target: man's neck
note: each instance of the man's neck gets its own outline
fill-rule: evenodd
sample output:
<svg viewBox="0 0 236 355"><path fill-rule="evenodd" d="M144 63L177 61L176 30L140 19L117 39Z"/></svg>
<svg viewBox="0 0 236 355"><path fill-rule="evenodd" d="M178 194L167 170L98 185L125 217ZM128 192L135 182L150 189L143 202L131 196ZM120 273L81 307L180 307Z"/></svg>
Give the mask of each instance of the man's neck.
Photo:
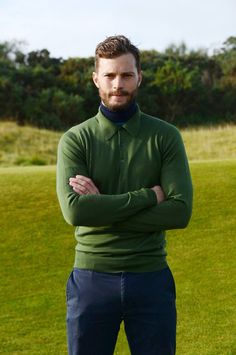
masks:
<svg viewBox="0 0 236 355"><path fill-rule="evenodd" d="M112 111L108 108L102 103L101 102L100 109L101 111L105 117L114 123L119 126L121 126L127 122L137 111L138 107L135 101L133 101L127 108L115 111Z"/></svg>

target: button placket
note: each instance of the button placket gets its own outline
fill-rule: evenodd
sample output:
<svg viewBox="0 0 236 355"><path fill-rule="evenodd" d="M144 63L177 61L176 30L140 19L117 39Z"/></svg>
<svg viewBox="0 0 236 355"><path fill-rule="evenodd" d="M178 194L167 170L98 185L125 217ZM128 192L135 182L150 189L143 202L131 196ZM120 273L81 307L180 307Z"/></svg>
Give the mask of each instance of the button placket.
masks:
<svg viewBox="0 0 236 355"><path fill-rule="evenodd" d="M120 157L120 161L121 165L123 164L125 160L124 153L124 143L122 135L122 128L120 128L118 132L119 142L119 147Z"/></svg>
<svg viewBox="0 0 236 355"><path fill-rule="evenodd" d="M125 132L123 128L120 128L118 131L118 137L119 155L119 185L120 191L124 191L126 184L126 163L125 165L126 160L125 141Z"/></svg>

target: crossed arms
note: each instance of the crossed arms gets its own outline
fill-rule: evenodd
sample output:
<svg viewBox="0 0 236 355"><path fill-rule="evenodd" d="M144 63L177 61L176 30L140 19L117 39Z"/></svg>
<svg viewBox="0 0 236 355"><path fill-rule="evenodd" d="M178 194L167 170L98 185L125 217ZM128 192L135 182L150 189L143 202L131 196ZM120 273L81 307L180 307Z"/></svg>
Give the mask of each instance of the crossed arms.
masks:
<svg viewBox="0 0 236 355"><path fill-rule="evenodd" d="M81 175L76 175L76 177L70 177L69 182L70 186L72 186L74 191L80 195L84 195L95 194L101 195L98 189L94 183L91 179L85 176ZM157 185L151 188L154 192L155 192L157 200L158 204L159 203L165 200L165 196L161 186Z"/></svg>
<svg viewBox="0 0 236 355"><path fill-rule="evenodd" d="M183 228L188 224L191 215L192 205L192 187L190 174L184 147L180 135L177 135L166 148L163 154L161 177L161 186L157 185L150 188L145 187L138 190L116 195L109 195L101 194L94 182L89 177L86 165L84 161L84 155L78 144L77 139L74 134L70 132L61 139L58 150L57 181L57 192L62 212L66 221L70 224L77 226L106 226L113 225L125 230L151 232L170 229Z"/></svg>

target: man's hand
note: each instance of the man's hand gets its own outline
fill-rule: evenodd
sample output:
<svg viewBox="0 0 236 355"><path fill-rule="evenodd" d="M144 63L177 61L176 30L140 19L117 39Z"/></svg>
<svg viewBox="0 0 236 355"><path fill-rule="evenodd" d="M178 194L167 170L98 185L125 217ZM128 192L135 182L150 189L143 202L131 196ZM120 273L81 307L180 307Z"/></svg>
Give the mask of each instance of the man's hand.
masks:
<svg viewBox="0 0 236 355"><path fill-rule="evenodd" d="M86 177L82 175L76 175L76 177L74 179L72 176L69 180L69 185L73 187L73 190L77 193L81 195L97 194L101 194L100 193L98 189L90 178Z"/></svg>
<svg viewBox="0 0 236 355"><path fill-rule="evenodd" d="M160 203L164 201L165 199L165 195L160 185L157 185L151 188L156 194L157 199L158 203Z"/></svg>

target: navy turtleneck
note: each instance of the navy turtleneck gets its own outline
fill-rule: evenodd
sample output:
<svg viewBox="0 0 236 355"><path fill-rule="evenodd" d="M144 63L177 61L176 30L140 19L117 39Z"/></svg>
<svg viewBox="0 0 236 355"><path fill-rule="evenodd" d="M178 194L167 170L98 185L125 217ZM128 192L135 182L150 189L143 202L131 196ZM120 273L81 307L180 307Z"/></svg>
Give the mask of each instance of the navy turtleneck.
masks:
<svg viewBox="0 0 236 355"><path fill-rule="evenodd" d="M101 103L100 108L101 111L104 116L118 126L122 126L124 124L137 112L138 108L138 107L135 101L133 101L127 108L114 111L109 110L103 103Z"/></svg>

